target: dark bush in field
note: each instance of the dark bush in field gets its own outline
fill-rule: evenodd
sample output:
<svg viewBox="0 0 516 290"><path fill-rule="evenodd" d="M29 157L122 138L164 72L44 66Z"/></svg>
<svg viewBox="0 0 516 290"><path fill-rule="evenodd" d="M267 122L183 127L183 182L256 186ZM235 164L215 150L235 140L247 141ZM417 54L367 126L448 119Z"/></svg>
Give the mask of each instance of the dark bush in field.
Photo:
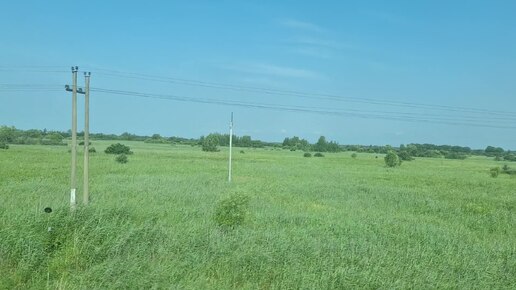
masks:
<svg viewBox="0 0 516 290"><path fill-rule="evenodd" d="M514 154L508 154L506 155L505 155L503 159L506 161L516 161L516 155Z"/></svg>
<svg viewBox="0 0 516 290"><path fill-rule="evenodd" d="M214 219L218 226L226 228L233 228L242 224L245 220L246 216L248 212L249 202L249 196L242 194L233 194L219 201L216 206Z"/></svg>
<svg viewBox="0 0 516 290"><path fill-rule="evenodd" d="M128 162L128 158L126 154L119 154L121 155L116 155L118 156L114 159L119 163L122 163L123 164Z"/></svg>
<svg viewBox="0 0 516 290"><path fill-rule="evenodd" d="M400 166L402 162L402 161L394 151L389 151L384 158L385 164L389 167L393 167Z"/></svg>
<svg viewBox="0 0 516 290"><path fill-rule="evenodd" d="M314 154L314 157L324 157L324 155L322 153L318 152Z"/></svg>
<svg viewBox="0 0 516 290"><path fill-rule="evenodd" d="M414 160L414 156L413 158L408 151L399 151L401 152L397 152L399 153L397 154L400 159L404 161L410 161Z"/></svg>
<svg viewBox="0 0 516 290"><path fill-rule="evenodd" d="M243 150L241 150L240 153L243 154L246 152Z"/></svg>
<svg viewBox="0 0 516 290"><path fill-rule="evenodd" d="M490 169L490 173L491 177L495 178L498 177L499 174L501 170L500 171L500 167L494 167Z"/></svg>
<svg viewBox="0 0 516 290"><path fill-rule="evenodd" d="M106 147L105 153L110 154L125 154L129 155L133 153L128 146L118 143L110 145L107 149Z"/></svg>
<svg viewBox="0 0 516 290"><path fill-rule="evenodd" d="M0 149L9 149L9 145L4 142L0 142Z"/></svg>
<svg viewBox="0 0 516 290"><path fill-rule="evenodd" d="M447 152L449 153L445 154L445 159L456 159L463 160L467 158L467 155L465 154L454 152Z"/></svg>
<svg viewBox="0 0 516 290"><path fill-rule="evenodd" d="M88 150L89 153L96 153L96 149L94 147L90 147Z"/></svg>
<svg viewBox="0 0 516 290"><path fill-rule="evenodd" d="M86 144L85 143L84 141L80 141L79 144L80 145L82 146ZM87 143L90 145L92 145L92 142L90 141Z"/></svg>
<svg viewBox="0 0 516 290"><path fill-rule="evenodd" d="M305 157L312 157L311 153L307 152L306 152L302 155Z"/></svg>
<svg viewBox="0 0 516 290"><path fill-rule="evenodd" d="M351 156L353 159L357 158L357 154L356 153L352 153Z"/></svg>

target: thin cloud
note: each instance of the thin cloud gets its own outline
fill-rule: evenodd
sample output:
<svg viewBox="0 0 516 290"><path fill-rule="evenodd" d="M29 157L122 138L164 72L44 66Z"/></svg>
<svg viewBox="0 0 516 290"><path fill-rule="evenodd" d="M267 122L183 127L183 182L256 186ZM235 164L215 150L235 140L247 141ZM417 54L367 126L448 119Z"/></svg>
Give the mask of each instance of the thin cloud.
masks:
<svg viewBox="0 0 516 290"><path fill-rule="evenodd" d="M257 75L288 78L307 79L322 79L325 77L318 72L306 69L296 68L264 63L254 63L250 64L241 64L237 65L225 66L226 69L230 69L236 71Z"/></svg>
<svg viewBox="0 0 516 290"><path fill-rule="evenodd" d="M324 29L318 25L310 22L296 20L294 19L284 19L280 21L280 24L284 26L289 28L308 31L317 32L323 32L326 30Z"/></svg>

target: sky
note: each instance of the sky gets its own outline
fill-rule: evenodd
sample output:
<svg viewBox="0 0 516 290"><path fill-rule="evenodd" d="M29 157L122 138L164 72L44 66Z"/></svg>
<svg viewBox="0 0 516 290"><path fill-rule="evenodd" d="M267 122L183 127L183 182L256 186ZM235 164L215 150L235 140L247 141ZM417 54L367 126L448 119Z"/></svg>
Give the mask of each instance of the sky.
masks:
<svg viewBox="0 0 516 290"><path fill-rule="evenodd" d="M236 1L4 1L0 14L0 124L25 129L67 130L71 128L71 94L63 89L65 84L72 84L71 66L79 66L78 86L84 86L83 72L91 71L90 131L116 134L128 132L144 135L160 134L166 136L198 137L213 132L227 133L230 114L234 113L234 133L268 141L282 141L285 137L298 136L314 142L322 135L341 144L392 145L415 143L449 144L483 148L490 145L516 150L516 1L506 1ZM79 131L84 127L84 98L79 94ZM106 90L138 92L124 95L107 93Z"/></svg>

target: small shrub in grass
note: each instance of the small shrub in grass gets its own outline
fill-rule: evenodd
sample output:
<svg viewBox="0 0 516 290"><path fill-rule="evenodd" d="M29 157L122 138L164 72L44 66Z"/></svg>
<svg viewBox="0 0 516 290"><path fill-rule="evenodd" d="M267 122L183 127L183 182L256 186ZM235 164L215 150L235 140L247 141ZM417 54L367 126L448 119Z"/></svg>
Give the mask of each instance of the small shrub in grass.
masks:
<svg viewBox="0 0 516 290"><path fill-rule="evenodd" d="M307 152L305 152L303 156L306 157L312 157L311 153Z"/></svg>
<svg viewBox="0 0 516 290"><path fill-rule="evenodd" d="M107 149L106 147L105 153L110 154L124 154L129 155L133 153L128 146L118 143L110 145Z"/></svg>
<svg viewBox="0 0 516 290"><path fill-rule="evenodd" d="M385 162L385 164L389 167L393 167L400 166L402 161L394 151L389 151L384 158Z"/></svg>
<svg viewBox="0 0 516 290"><path fill-rule="evenodd" d="M352 153L351 156L354 160L355 159L357 158L357 154L356 153Z"/></svg>
<svg viewBox="0 0 516 290"><path fill-rule="evenodd" d="M244 150L241 150L240 153L243 154L245 153Z"/></svg>
<svg viewBox="0 0 516 290"><path fill-rule="evenodd" d="M314 154L314 157L324 157L324 155L322 153L318 152Z"/></svg>
<svg viewBox="0 0 516 290"><path fill-rule="evenodd" d="M85 142L84 141L80 141L79 144L79 145L83 146L81 145L85 145ZM92 144L90 140L88 143L90 146Z"/></svg>
<svg viewBox="0 0 516 290"><path fill-rule="evenodd" d="M4 142L0 142L0 149L9 149L9 145Z"/></svg>
<svg viewBox="0 0 516 290"><path fill-rule="evenodd" d="M500 167L494 167L490 169L490 173L491 177L495 178L498 177L499 174L501 170L500 171Z"/></svg>
<svg viewBox="0 0 516 290"><path fill-rule="evenodd" d="M116 162L123 164L127 163L128 162L128 158L126 154L120 154L115 158Z"/></svg>
<svg viewBox="0 0 516 290"><path fill-rule="evenodd" d="M89 153L96 153L96 149L94 147L90 147L88 150Z"/></svg>
<svg viewBox="0 0 516 290"><path fill-rule="evenodd" d="M214 219L217 225L224 228L234 228L243 224L244 221L248 212L249 202L249 197L246 195L238 193L234 193L219 201L216 206Z"/></svg>

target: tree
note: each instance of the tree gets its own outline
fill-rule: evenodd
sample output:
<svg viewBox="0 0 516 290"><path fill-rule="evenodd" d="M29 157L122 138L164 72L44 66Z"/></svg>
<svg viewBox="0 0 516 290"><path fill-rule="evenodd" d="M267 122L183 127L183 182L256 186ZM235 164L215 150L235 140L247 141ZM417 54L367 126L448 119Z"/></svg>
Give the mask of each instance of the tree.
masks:
<svg viewBox="0 0 516 290"><path fill-rule="evenodd" d="M327 146L328 144L325 137L324 136L320 136L317 143L315 144L314 149L315 151L326 152L327 150Z"/></svg>
<svg viewBox="0 0 516 290"><path fill-rule="evenodd" d="M393 167L400 166L401 164L401 160L398 156L394 151L389 151L384 158L385 162L388 167Z"/></svg>
<svg viewBox="0 0 516 290"><path fill-rule="evenodd" d="M204 138L203 139L202 146L202 150L208 152L215 152L219 151L217 147L219 143L219 138L218 134L210 134Z"/></svg>
<svg viewBox="0 0 516 290"><path fill-rule="evenodd" d="M0 142L9 143L13 143L14 139L16 136L16 130L14 127L0 126Z"/></svg>

